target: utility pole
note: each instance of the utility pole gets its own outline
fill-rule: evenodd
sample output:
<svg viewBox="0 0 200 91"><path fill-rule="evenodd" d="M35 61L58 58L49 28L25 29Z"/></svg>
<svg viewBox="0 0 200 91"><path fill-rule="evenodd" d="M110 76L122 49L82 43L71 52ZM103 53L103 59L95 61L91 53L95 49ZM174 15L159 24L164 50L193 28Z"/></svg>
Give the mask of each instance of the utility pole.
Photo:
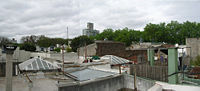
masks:
<svg viewBox="0 0 200 91"><path fill-rule="evenodd" d="M69 46L69 39L68 30L68 26L67 29L67 36L68 48Z"/></svg>
<svg viewBox="0 0 200 91"><path fill-rule="evenodd" d="M85 42L85 60L87 60L87 47Z"/></svg>
<svg viewBox="0 0 200 91"><path fill-rule="evenodd" d="M68 38L68 26L67 28L67 40Z"/></svg>
<svg viewBox="0 0 200 91"><path fill-rule="evenodd" d="M12 63L13 59L13 55L14 51L15 50L17 46L9 45L4 45L4 49L6 52L6 91L12 91L12 77L13 73L12 75L13 71L12 73L13 69L13 61Z"/></svg>
<svg viewBox="0 0 200 91"><path fill-rule="evenodd" d="M137 78L136 80L136 64L134 67L134 91L137 91L137 87L136 82Z"/></svg>

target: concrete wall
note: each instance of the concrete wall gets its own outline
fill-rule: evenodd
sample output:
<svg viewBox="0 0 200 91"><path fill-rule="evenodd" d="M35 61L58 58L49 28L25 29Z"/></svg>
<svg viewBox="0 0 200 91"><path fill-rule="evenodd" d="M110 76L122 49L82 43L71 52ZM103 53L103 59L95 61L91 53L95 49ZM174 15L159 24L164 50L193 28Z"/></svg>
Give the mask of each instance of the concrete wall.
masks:
<svg viewBox="0 0 200 91"><path fill-rule="evenodd" d="M19 50L19 48L18 48L14 51L13 58L18 62L23 62L29 59L30 59L31 55L31 52L30 52L23 50Z"/></svg>
<svg viewBox="0 0 200 91"><path fill-rule="evenodd" d="M74 62L78 60L79 60L78 57L77 53L72 53L74 52L70 53L64 53L64 58L65 62ZM51 53L50 56L51 59L57 60L61 60L62 62L62 54L58 53Z"/></svg>
<svg viewBox="0 0 200 91"><path fill-rule="evenodd" d="M31 53L30 57L31 55L31 57L35 57L39 56L43 58L50 58L52 56L48 53Z"/></svg>
<svg viewBox="0 0 200 91"><path fill-rule="evenodd" d="M146 91L154 85L156 83L152 80L149 80L138 77L137 78L136 83L137 83L136 87L137 85L137 89L139 89L141 91ZM130 75L124 75L124 87L127 88L134 89L134 76Z"/></svg>
<svg viewBox="0 0 200 91"><path fill-rule="evenodd" d="M47 53L33 52L26 51L22 50L16 49L13 56L15 61L19 62L23 62L31 58L32 57L36 57L40 56L42 58L49 58L55 60L62 60L62 54L60 53ZM78 57L77 53L65 53L64 56L65 61L70 61L70 62L74 61L78 59ZM1 59L5 58L5 57L2 53L2 56L0 56L0 62L1 60Z"/></svg>
<svg viewBox="0 0 200 91"><path fill-rule="evenodd" d="M187 48L187 49L186 53L187 51L186 55L187 54L193 58L194 58L198 55L200 55L200 38L186 38L186 45L187 47L191 47L191 51L190 48Z"/></svg>
<svg viewBox="0 0 200 91"><path fill-rule="evenodd" d="M69 84L65 85L58 85L58 87L59 91L117 91L123 88L127 88L134 89L134 77L130 75L119 75L119 76L103 78L104 79L99 79L86 82L78 83ZM145 80L141 78L137 78L137 88L141 91L147 91L147 89L148 89L154 85L154 82L153 81Z"/></svg>
<svg viewBox="0 0 200 91"><path fill-rule="evenodd" d="M79 85L79 83L69 86L71 85L65 86L59 86L59 91L116 91L121 88L123 88L123 76L119 76L112 78L108 78L101 80L96 81L84 82L80 83Z"/></svg>
<svg viewBox="0 0 200 91"><path fill-rule="evenodd" d="M0 57L0 64L2 62L6 62L6 54L4 52Z"/></svg>
<svg viewBox="0 0 200 91"><path fill-rule="evenodd" d="M92 43L94 44L87 45L85 50L85 47L82 47L78 48L78 50L79 54L77 55L81 56L85 56L85 51L87 48L87 56L92 56L96 55L96 51L97 47L96 43Z"/></svg>

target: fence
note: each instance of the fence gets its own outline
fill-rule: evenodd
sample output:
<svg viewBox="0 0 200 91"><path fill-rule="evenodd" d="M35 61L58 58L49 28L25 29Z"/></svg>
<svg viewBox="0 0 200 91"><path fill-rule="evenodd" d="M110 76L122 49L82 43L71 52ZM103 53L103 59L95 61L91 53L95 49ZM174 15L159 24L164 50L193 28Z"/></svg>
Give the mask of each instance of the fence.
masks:
<svg viewBox="0 0 200 91"><path fill-rule="evenodd" d="M167 82L168 80L168 67L166 66L151 66L147 64L139 64L135 65L131 65L130 68L130 74L133 75L134 73L134 68L136 68L136 75L140 77L143 77L148 78L154 80L162 81Z"/></svg>

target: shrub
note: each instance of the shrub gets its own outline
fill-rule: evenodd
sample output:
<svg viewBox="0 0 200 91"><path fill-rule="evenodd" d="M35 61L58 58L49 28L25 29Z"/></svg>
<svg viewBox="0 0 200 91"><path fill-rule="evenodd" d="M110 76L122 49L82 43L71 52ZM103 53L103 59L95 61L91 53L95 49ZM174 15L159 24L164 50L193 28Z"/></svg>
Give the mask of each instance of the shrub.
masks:
<svg viewBox="0 0 200 91"><path fill-rule="evenodd" d="M68 47L66 49L67 52L72 52L72 48Z"/></svg>
<svg viewBox="0 0 200 91"><path fill-rule="evenodd" d="M198 57L197 55L195 59L191 61L191 64L195 66L200 66L200 55L198 55Z"/></svg>
<svg viewBox="0 0 200 91"><path fill-rule="evenodd" d="M61 51L61 48L55 48L54 51L59 52Z"/></svg>

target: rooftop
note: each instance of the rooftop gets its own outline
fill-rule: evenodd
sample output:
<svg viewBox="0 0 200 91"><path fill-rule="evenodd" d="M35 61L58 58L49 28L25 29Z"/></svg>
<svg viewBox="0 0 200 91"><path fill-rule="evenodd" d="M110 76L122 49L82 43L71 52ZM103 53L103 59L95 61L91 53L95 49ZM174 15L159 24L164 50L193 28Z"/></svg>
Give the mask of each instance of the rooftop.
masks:
<svg viewBox="0 0 200 91"><path fill-rule="evenodd" d="M116 56L112 55L106 55L101 58L105 59L109 59L110 64L112 65L125 64L130 63L130 61L126 59Z"/></svg>
<svg viewBox="0 0 200 91"><path fill-rule="evenodd" d="M80 81L92 80L97 79L103 77L112 76L110 75L115 75L116 73L107 72L98 70L90 69L84 69L82 70L70 73L72 75L76 76L79 80Z"/></svg>
<svg viewBox="0 0 200 91"><path fill-rule="evenodd" d="M40 58L33 58L31 59L30 59L20 64L19 65L20 70L31 71L37 71L42 70L40 71L45 70L57 70L59 67L57 65L47 61Z"/></svg>

